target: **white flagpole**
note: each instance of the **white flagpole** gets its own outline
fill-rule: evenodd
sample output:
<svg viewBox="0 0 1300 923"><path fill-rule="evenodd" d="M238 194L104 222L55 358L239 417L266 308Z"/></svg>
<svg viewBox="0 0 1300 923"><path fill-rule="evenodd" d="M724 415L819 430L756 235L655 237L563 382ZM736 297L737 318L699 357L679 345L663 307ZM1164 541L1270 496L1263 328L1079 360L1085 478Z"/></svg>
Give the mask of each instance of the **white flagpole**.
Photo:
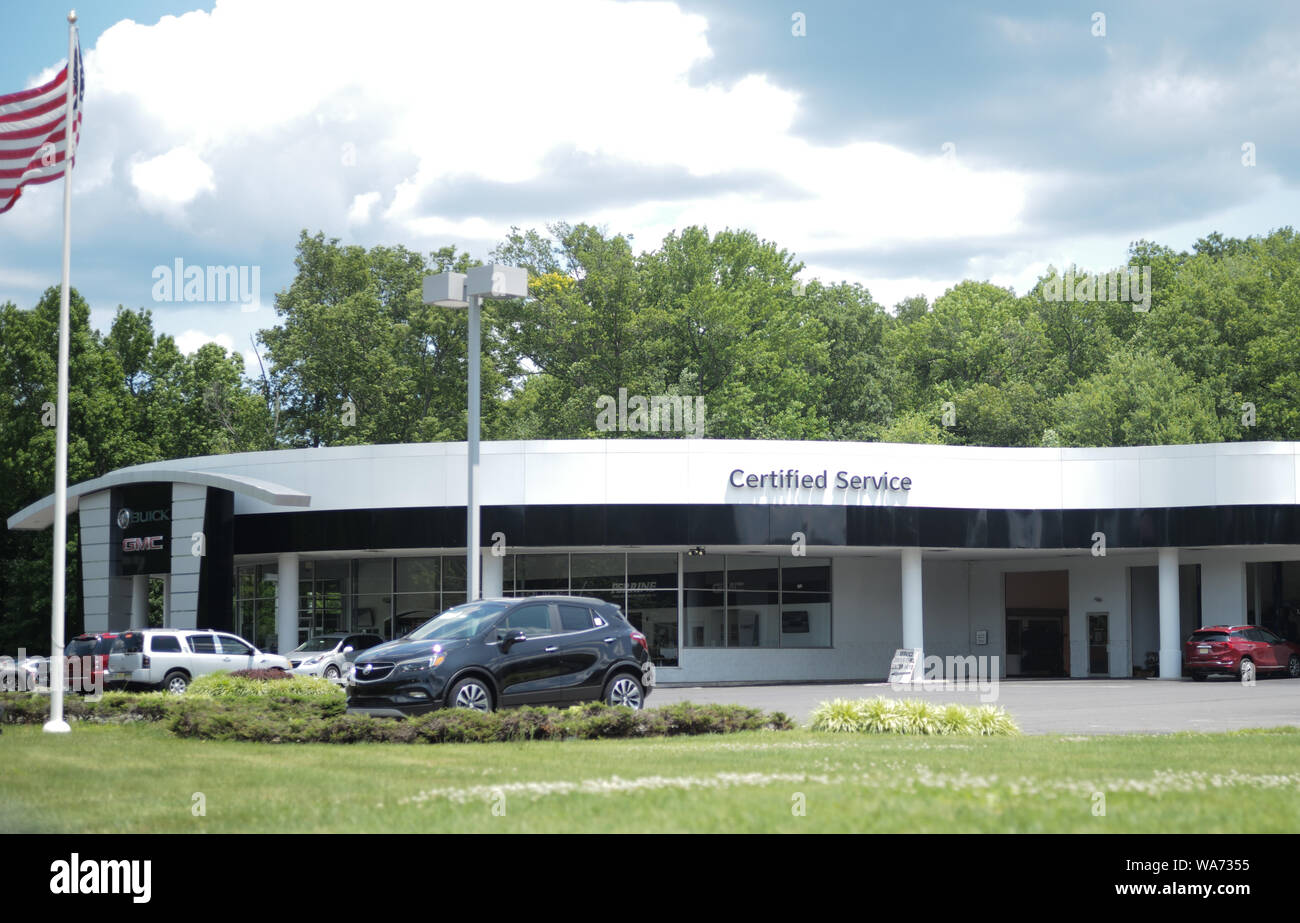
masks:
<svg viewBox="0 0 1300 923"><path fill-rule="evenodd" d="M53 528L53 569L50 678L51 692L50 718L44 726L44 732L69 733L70 728L63 715L65 663L64 659L66 550L67 476L69 341L71 176L75 131L73 103L78 75L76 71L76 12L71 10L68 15L69 28L65 118L64 221L59 336L55 480L55 506Z"/></svg>

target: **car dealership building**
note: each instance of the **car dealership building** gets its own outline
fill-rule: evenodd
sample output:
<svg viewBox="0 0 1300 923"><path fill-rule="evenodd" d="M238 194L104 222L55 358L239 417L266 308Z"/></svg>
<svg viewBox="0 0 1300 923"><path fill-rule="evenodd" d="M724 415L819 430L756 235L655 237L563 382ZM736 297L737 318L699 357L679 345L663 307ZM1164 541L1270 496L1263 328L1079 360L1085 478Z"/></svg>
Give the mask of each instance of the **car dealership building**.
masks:
<svg viewBox="0 0 1300 923"><path fill-rule="evenodd" d="M649 640L661 683L881 679L900 646L942 656L997 656L1002 676L1131 676L1154 653L1162 676L1180 676L1182 641L1202 624L1262 624L1294 640L1300 631L1300 443L1266 442L1100 449L994 448L863 443L649 439L483 443L480 479L483 596L576 593L617 602ZM132 466L69 488L68 510L78 516L86 631L145 626L151 580L162 581L165 626L231 629L266 649L287 651L312 632L371 629L389 637L466 598L466 445L441 443L288 450L194 458ZM9 517L11 529L42 529L52 524L52 496Z"/></svg>

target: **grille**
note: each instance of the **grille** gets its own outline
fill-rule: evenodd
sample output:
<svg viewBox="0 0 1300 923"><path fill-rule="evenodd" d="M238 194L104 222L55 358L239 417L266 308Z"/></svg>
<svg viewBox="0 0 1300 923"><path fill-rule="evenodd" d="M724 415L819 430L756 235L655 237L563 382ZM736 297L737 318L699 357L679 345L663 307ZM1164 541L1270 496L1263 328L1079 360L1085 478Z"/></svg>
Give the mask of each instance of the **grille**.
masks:
<svg viewBox="0 0 1300 923"><path fill-rule="evenodd" d="M355 673L356 681L360 683L377 681L388 677L394 669L395 664L391 662L372 662L357 665ZM370 673L366 672L366 668L370 668Z"/></svg>

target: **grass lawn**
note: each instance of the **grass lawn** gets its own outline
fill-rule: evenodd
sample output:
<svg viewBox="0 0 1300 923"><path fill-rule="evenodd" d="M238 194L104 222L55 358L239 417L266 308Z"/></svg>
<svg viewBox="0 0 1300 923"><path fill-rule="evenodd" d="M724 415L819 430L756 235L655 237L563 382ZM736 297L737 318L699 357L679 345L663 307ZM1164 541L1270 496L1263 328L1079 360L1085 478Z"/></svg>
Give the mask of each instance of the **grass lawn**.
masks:
<svg viewBox="0 0 1300 923"><path fill-rule="evenodd" d="M1300 832L1300 728L1209 734L1074 737L946 738L828 735L802 730L669 739L429 745L228 743L175 739L158 725L76 725L71 735L46 735L36 726L6 726L0 740L0 830L7 832L552 832L556 831L831 832ZM1094 816L1094 792L1105 792L1105 816ZM195 792L205 795L206 817L192 813ZM807 813L794 815L801 792Z"/></svg>

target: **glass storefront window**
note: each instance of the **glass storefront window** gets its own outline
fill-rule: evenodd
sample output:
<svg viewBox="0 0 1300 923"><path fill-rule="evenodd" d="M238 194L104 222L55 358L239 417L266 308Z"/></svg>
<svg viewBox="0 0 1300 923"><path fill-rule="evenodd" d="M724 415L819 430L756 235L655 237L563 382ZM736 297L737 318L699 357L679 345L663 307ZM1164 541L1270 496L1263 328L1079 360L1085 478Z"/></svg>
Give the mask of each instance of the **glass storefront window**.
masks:
<svg viewBox="0 0 1300 923"><path fill-rule="evenodd" d="M353 616L349 631L368 631L383 634L392 617L393 597L393 560L389 558L368 558L355 561L355 581L356 595L352 609Z"/></svg>
<svg viewBox="0 0 1300 923"><path fill-rule="evenodd" d="M630 623L646 636L652 659L657 666L677 666L679 662L678 647L678 607L677 590L638 591L628 593L625 612Z"/></svg>
<svg viewBox="0 0 1300 923"><path fill-rule="evenodd" d="M625 577L625 555L621 553L609 554L595 554L573 553L571 557L571 582L572 592L576 595L589 595L592 590L610 591L621 587Z"/></svg>
<svg viewBox="0 0 1300 923"><path fill-rule="evenodd" d="M723 556L717 555L688 556L683 559L683 573L685 614L685 632L684 645L692 647L724 647L726 638L725 585L725 562Z"/></svg>
<svg viewBox="0 0 1300 923"><path fill-rule="evenodd" d="M1253 562L1246 565L1247 589L1247 623L1267 628L1289 641L1300 641L1300 561Z"/></svg>
<svg viewBox="0 0 1300 923"><path fill-rule="evenodd" d="M831 646L831 563L829 559L786 559L770 555L684 555L671 552L509 554L502 563L505 595L573 594L593 597L620 606L632 625L646 635L653 662L660 666L678 666L681 647L770 648L818 648ZM374 631L388 639L401 635L465 600L465 558L461 555L304 561L300 567L300 637L330 631ZM264 649L276 649L276 577L274 564L240 565L236 572L236 611L240 634ZM683 609L679 614L678 563L681 567Z"/></svg>
<svg viewBox="0 0 1300 923"><path fill-rule="evenodd" d="M629 593L645 590L671 589L676 590L678 582L678 555L674 553L663 554L629 553L627 557L627 581L626 588ZM616 584L614 589L623 589Z"/></svg>
<svg viewBox="0 0 1300 923"><path fill-rule="evenodd" d="M463 603L467 585L467 558L463 555L446 556L442 557L442 588L444 592L461 593L459 601ZM444 602L444 609L459 603Z"/></svg>
<svg viewBox="0 0 1300 923"><path fill-rule="evenodd" d="M395 584L394 588L397 593L438 593L441 589L440 564L442 560L438 557L416 557L412 558L397 558Z"/></svg>
<svg viewBox="0 0 1300 923"><path fill-rule="evenodd" d="M768 648L830 647L831 643L830 559L801 559L793 563L768 555L703 556L683 558L683 571L685 606L685 645L693 647Z"/></svg>
<svg viewBox="0 0 1300 923"><path fill-rule="evenodd" d="M276 575L277 571L276 563L265 564L241 565L236 568L235 632L263 651L275 651L278 641L276 635L275 616L277 585Z"/></svg>
<svg viewBox="0 0 1300 923"><path fill-rule="evenodd" d="M789 648L808 647L831 647L831 624L830 559L801 558L796 561L783 561L781 567L781 624L780 646Z"/></svg>
<svg viewBox="0 0 1300 923"><path fill-rule="evenodd" d="M531 595L539 593L562 594L569 594L569 563L567 554L516 554L516 592L520 595Z"/></svg>

